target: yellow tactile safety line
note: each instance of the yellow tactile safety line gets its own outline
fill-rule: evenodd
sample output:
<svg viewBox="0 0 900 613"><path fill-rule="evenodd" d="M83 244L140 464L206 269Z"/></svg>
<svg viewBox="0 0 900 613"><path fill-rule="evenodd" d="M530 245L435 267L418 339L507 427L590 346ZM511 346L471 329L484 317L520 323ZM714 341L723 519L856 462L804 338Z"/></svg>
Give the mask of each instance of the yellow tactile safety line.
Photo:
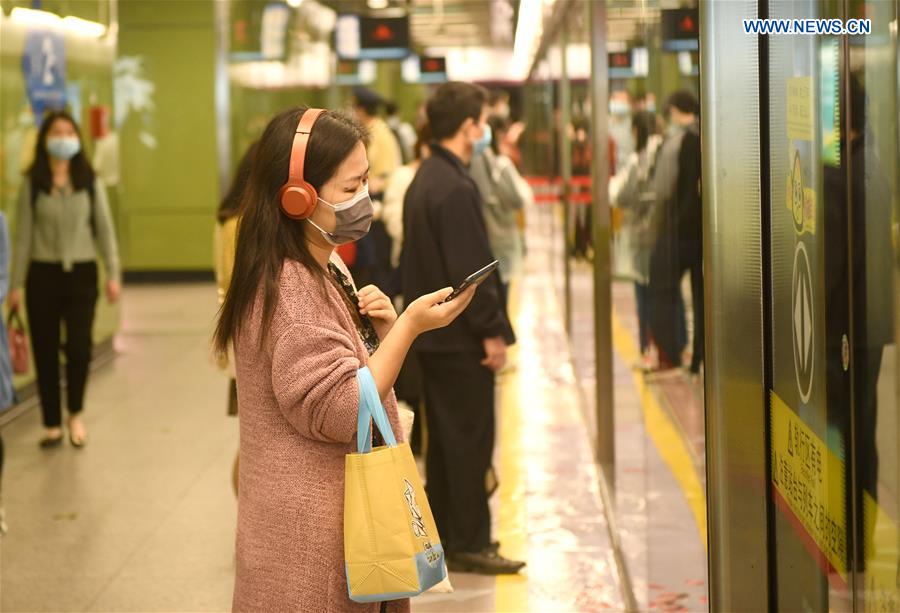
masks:
<svg viewBox="0 0 900 613"><path fill-rule="evenodd" d="M707 537L707 522L705 493L689 450L677 427L661 407L653 391L649 388L640 372L634 371L632 375L639 394L644 416L646 430L663 460L668 465L685 497L695 520L704 548L708 550ZM639 352L630 334L613 312L612 318L613 346L627 366L635 363L639 357Z"/></svg>
<svg viewBox="0 0 900 613"><path fill-rule="evenodd" d="M519 387L519 368L500 378L501 393L499 426L500 459L499 516L497 537L501 541L503 554L513 559L527 560L527 539L525 502L523 496L525 471L522 463L523 451L521 413L518 409ZM495 611L513 613L529 611L527 577L523 575L497 576L495 586ZM509 310L511 321L516 322L519 311L520 294L518 281L512 278L509 290ZM509 360L517 360L518 347L514 345L510 351Z"/></svg>

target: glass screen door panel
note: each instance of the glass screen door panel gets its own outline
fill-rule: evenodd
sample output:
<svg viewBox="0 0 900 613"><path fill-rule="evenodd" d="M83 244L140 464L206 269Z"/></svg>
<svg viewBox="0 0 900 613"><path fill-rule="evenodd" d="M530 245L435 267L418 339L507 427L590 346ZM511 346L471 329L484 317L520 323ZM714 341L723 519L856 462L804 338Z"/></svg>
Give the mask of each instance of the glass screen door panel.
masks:
<svg viewBox="0 0 900 613"><path fill-rule="evenodd" d="M771 493L774 503L774 576L779 611L839 611L852 609L849 568L850 522L848 459L850 451L850 376L842 364L842 340L849 332L849 297L846 278L846 251L841 250L846 231L835 195L843 192L840 132L841 43L837 37L773 36L769 38L769 113L771 182L770 247L771 259L772 315L770 417ZM832 18L819 1L776 1L769 2L769 18Z"/></svg>
<svg viewBox="0 0 900 613"><path fill-rule="evenodd" d="M872 32L868 35L848 38L848 76L845 88L848 104L846 128L847 136L849 222L848 226L852 311L850 350L854 444L854 570L856 611L900 611L898 548L898 495L900 491L900 471L898 467L898 442L900 438L900 363L897 352L900 321L900 216L898 143L900 139L898 92L897 2L846 2L847 17L871 18Z"/></svg>

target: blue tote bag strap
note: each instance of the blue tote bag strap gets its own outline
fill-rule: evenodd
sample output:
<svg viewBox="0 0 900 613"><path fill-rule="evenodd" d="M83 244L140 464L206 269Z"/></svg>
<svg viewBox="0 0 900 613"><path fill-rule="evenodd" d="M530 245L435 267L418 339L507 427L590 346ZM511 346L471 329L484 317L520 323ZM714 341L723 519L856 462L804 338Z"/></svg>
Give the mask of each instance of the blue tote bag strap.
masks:
<svg viewBox="0 0 900 613"><path fill-rule="evenodd" d="M359 398L357 441L357 449L359 453L367 453L371 451L371 441L372 435L371 426L373 421L384 439L387 445L392 447L397 445L388 417L380 399L375 381L368 367L364 367L358 370Z"/></svg>

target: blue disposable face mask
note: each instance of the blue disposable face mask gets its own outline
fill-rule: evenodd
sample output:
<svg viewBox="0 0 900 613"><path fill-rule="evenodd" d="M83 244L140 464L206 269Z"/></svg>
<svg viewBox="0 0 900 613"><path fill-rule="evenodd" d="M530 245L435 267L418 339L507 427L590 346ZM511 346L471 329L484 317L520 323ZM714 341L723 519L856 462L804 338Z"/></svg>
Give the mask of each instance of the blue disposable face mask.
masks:
<svg viewBox="0 0 900 613"><path fill-rule="evenodd" d="M327 242L334 246L338 246L359 240L369 232L374 215L374 209L367 186L344 202L333 204L318 197L318 201L332 208L335 212L336 226L334 232L327 232L310 219L309 222L318 229Z"/></svg>
<svg viewBox="0 0 900 613"><path fill-rule="evenodd" d="M47 140L47 150L50 156L58 160L66 161L71 159L79 153L81 146L78 137L49 137Z"/></svg>
<svg viewBox="0 0 900 613"><path fill-rule="evenodd" d="M473 156L477 156L483 154L486 149L490 146L492 139L492 133L489 125L485 124L484 126L483 135L480 139L473 144Z"/></svg>
<svg viewBox="0 0 900 613"><path fill-rule="evenodd" d="M629 116L631 114L631 110L630 106L626 101L618 99L611 99L609 106L609 111L611 115L625 116Z"/></svg>

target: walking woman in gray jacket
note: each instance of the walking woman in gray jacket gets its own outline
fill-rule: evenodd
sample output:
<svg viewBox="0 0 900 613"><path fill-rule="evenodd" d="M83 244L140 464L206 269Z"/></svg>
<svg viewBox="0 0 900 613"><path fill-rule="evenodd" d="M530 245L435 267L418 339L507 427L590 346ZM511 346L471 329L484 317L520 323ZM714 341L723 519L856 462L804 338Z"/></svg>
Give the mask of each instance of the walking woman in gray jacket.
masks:
<svg viewBox="0 0 900 613"><path fill-rule="evenodd" d="M65 323L66 335L65 343L69 438L74 447L83 447L86 435L81 416L92 347L92 330L98 291L97 248L102 256L106 274L106 296L111 303L117 300L120 291L118 250L105 189L96 177L84 151L78 127L71 115L63 111L54 111L44 117L37 141L34 159L19 193L16 240L9 305L10 311L19 309L22 299L20 287L25 284L26 304L44 424L46 432L40 443L41 448L56 447L63 441L59 368L60 324Z"/></svg>

